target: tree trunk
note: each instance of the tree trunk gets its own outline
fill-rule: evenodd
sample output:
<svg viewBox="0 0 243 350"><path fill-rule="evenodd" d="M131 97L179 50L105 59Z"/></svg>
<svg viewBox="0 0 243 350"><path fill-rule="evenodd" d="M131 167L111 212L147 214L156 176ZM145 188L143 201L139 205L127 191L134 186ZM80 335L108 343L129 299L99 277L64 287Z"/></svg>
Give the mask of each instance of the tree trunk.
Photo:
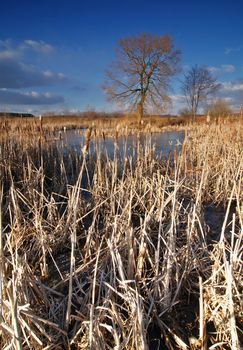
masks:
<svg viewBox="0 0 243 350"><path fill-rule="evenodd" d="M146 96L142 95L139 103L138 104L138 119L139 125L141 125L143 117L144 117L144 107L145 97Z"/></svg>
<svg viewBox="0 0 243 350"><path fill-rule="evenodd" d="M192 108L193 112L193 122L195 122L196 121L197 107L195 103Z"/></svg>

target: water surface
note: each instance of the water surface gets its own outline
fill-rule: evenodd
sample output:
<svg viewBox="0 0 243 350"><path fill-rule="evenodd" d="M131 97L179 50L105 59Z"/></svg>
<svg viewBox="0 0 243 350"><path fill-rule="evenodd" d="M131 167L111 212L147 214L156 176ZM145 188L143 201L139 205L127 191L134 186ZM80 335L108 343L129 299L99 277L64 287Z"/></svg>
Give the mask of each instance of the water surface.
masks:
<svg viewBox="0 0 243 350"><path fill-rule="evenodd" d="M131 157L129 156L136 157L138 149L138 147L144 148L146 146L154 150L154 157L166 159L169 153L175 151L179 153L183 144L185 135L183 131L166 131L166 132L147 134L120 136L116 139L111 137L96 138L92 137L89 148L89 153L93 154L95 149L96 149L113 159L115 151L118 158ZM83 131L77 130L68 130L61 134L62 139L56 142L61 143L64 148L72 148L79 153L84 146L85 138Z"/></svg>

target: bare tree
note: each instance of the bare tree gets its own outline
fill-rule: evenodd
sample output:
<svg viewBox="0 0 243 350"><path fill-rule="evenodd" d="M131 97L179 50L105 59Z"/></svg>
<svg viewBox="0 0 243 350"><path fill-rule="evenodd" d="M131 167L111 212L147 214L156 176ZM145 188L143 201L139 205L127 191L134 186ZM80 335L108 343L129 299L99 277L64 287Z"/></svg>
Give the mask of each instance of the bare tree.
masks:
<svg viewBox="0 0 243 350"><path fill-rule="evenodd" d="M213 118L217 120L221 117L222 118L224 118L232 114L233 112L231 107L228 101L224 99L217 99L213 101L207 106L206 105L205 112L207 113Z"/></svg>
<svg viewBox="0 0 243 350"><path fill-rule="evenodd" d="M208 69L204 67L194 66L184 75L184 80L182 83L182 91L186 99L189 108L194 119L195 120L199 105L207 99L207 96L213 93L219 89L220 85L221 84L217 84L216 80Z"/></svg>
<svg viewBox="0 0 243 350"><path fill-rule="evenodd" d="M106 75L106 81L104 85L104 89L107 94L109 99L114 101L121 102L126 106L132 107L137 111L140 122L143 117L145 108L149 106L154 106L160 111L170 100L167 93L171 77L178 71L178 66L180 55L180 51L174 49L170 36L158 36L147 34L142 34L137 36L121 39L118 43L117 55L116 60L111 66Z"/></svg>

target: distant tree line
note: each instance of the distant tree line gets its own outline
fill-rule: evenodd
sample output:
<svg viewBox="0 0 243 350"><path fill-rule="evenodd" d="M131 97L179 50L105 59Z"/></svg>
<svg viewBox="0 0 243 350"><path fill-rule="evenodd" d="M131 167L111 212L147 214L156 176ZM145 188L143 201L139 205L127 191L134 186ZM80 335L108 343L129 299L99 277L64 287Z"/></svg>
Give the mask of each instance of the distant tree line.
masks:
<svg viewBox="0 0 243 350"><path fill-rule="evenodd" d="M4 112L0 112L0 117L15 118L31 118L36 117L32 114L28 113L18 113Z"/></svg>

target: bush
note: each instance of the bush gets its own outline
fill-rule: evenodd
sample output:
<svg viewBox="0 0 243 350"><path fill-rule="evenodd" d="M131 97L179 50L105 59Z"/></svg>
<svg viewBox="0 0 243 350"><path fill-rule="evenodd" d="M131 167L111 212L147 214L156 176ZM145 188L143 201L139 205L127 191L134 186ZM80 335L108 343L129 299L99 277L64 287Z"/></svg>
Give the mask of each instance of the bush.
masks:
<svg viewBox="0 0 243 350"><path fill-rule="evenodd" d="M218 99L211 104L211 105L206 108L206 114L209 114L212 118L216 118L217 119L220 117L226 117L232 114L232 110L228 102L222 99Z"/></svg>

